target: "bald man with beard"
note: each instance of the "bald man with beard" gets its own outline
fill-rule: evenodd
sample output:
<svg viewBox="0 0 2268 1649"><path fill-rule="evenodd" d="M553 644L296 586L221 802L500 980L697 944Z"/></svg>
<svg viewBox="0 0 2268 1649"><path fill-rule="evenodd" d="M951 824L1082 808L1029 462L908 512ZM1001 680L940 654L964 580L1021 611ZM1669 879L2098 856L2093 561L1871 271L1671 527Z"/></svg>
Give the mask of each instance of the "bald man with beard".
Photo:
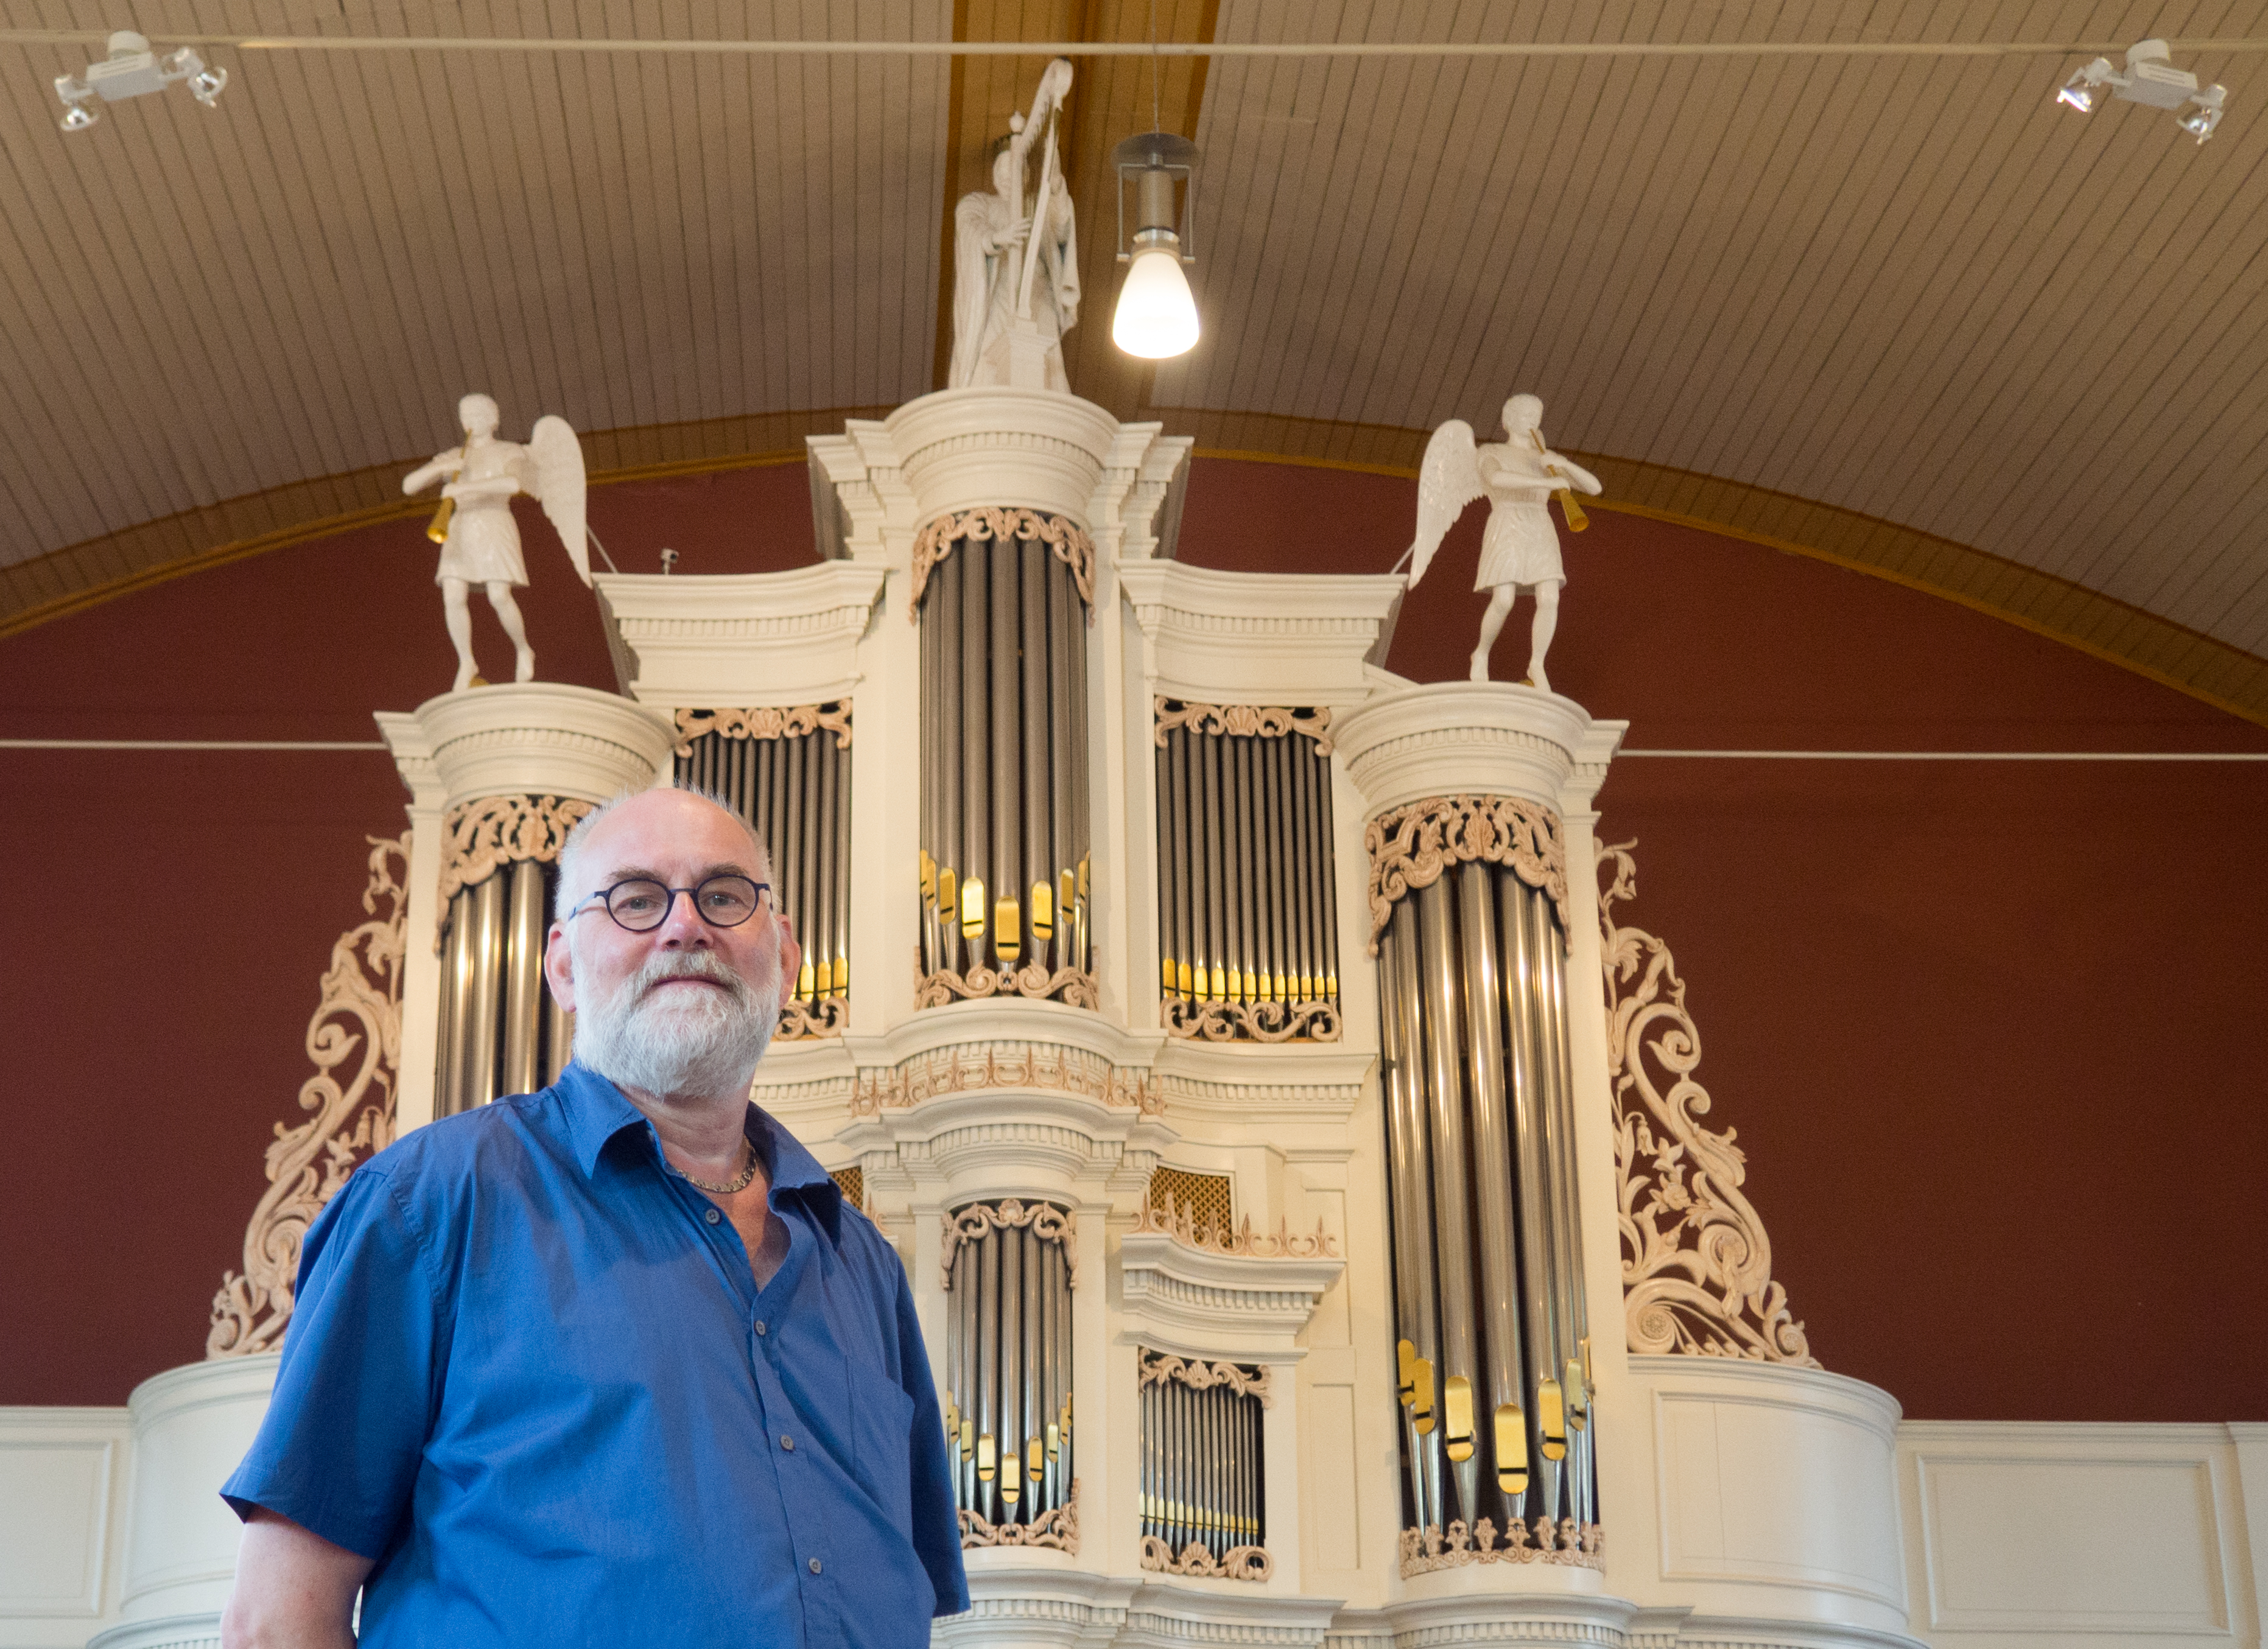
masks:
<svg viewBox="0 0 2268 1649"><path fill-rule="evenodd" d="M904 1649L928 1643L931 1618L968 1607L939 1410L902 1264L809 1153L747 1097L800 956L770 887L770 856L744 820L711 799L665 788L616 799L585 817L565 843L544 968L560 1005L575 1014L575 1059L556 1085L421 1128L358 1168L310 1230L273 1402L254 1447L223 1492L246 1522L236 1585L222 1622L225 1649L335 1649L365 1645L553 1649L567 1645Z"/></svg>

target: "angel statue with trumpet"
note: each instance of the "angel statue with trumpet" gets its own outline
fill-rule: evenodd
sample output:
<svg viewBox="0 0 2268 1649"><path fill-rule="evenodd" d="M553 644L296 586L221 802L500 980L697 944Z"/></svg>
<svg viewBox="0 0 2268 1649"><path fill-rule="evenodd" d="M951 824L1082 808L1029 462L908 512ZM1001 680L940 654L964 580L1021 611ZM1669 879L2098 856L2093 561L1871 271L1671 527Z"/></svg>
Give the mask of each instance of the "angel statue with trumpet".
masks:
<svg viewBox="0 0 2268 1649"><path fill-rule="evenodd" d="M1602 485L1589 471L1546 446L1541 431L1542 401L1523 393L1508 399L1502 412L1506 441L1476 447L1471 426L1458 419L1440 424L1430 439L1420 470L1416 536L1403 560L1411 563L1409 584L1418 582L1449 529L1469 504L1485 493L1491 503L1475 588L1491 594L1469 671L1472 681L1488 681L1490 652L1523 586L1532 591L1535 606L1527 683L1550 692L1544 659L1556 628L1559 589L1565 580L1558 540L1546 502L1556 490L1571 531L1583 531L1587 523L1572 490L1598 495Z"/></svg>
<svg viewBox="0 0 2268 1649"><path fill-rule="evenodd" d="M426 532L442 548L436 579L443 593L446 626L459 661L453 689L461 691L476 682L468 600L471 585L482 584L497 619L516 649L515 682L533 680L534 656L512 590L528 582L511 497L523 491L539 502L586 587L592 582L586 541L585 467L578 437L563 418L549 415L538 420L526 445L496 438L501 415L493 398L475 392L461 398L457 413L466 438L461 446L440 453L402 480L404 494L414 494L446 475L442 503Z"/></svg>

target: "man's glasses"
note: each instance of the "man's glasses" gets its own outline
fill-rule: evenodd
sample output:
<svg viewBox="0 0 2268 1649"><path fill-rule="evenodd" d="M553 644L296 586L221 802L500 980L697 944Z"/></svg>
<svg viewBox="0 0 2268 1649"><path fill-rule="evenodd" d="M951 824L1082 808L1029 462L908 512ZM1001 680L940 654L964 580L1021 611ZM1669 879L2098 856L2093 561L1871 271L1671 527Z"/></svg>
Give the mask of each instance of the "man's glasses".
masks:
<svg viewBox="0 0 2268 1649"><path fill-rule="evenodd" d="M736 873L710 877L694 887L671 888L659 880L631 878L590 896L568 914L570 920L600 903L620 927L635 933L657 929L666 920L679 893L689 895L696 912L710 925L725 929L742 924L756 913L770 886Z"/></svg>

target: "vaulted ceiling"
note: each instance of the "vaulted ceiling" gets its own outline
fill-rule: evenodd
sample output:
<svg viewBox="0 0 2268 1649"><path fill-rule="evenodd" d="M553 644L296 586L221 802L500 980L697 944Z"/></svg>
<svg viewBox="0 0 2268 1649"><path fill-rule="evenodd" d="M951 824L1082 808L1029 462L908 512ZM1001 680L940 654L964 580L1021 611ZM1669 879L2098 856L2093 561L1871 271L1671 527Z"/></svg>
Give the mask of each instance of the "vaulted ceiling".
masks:
<svg viewBox="0 0 2268 1649"><path fill-rule="evenodd" d="M1454 416L1487 428L1513 389L1541 394L1554 444L1595 457L1611 500L1858 564L1987 607L2268 719L2268 401L2256 389L2268 364L2268 55L2177 48L2178 61L2229 85L2228 119L2201 149L2156 111L2118 104L2081 119L2050 101L2073 55L1168 58L1080 57L1064 156L1080 211L1086 310L1066 352L1079 393L1223 451L1410 470L1432 424ZM66 137L48 83L99 47L0 40L0 629L35 622L138 582L399 510L402 468L450 441L455 396L490 389L513 432L554 410L585 431L593 468L610 475L741 462L924 393L941 381L949 208L1044 66L1042 58L202 48L232 79L211 112L176 92L113 107L94 130ZM2241 41L2268 33L2268 0L2146 5L2009 0L1693 4L1156 0L1155 30L1167 41L2128 41L2150 34ZM196 34L1141 41L1153 26L1149 0L28 0L6 11L11 30L140 28L161 46ZM1111 349L1113 143L1152 123L1201 144L1194 276L1206 334L1192 356L1153 370Z"/></svg>

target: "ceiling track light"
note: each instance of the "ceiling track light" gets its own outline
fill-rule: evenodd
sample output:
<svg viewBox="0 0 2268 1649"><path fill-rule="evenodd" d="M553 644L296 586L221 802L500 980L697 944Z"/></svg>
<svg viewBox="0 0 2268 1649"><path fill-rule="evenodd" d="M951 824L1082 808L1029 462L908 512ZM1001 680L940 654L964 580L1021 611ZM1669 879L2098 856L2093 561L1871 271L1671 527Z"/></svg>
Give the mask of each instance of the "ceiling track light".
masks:
<svg viewBox="0 0 2268 1649"><path fill-rule="evenodd" d="M1199 339L1200 320L1182 266L1196 261L1187 231L1193 221L1194 172L1199 151L1193 142L1176 134L1155 131L1127 138L1116 146L1112 158L1118 175L1118 261L1128 266L1113 320L1112 340L1123 351L1144 359L1166 359L1186 353ZM1125 192L1130 182L1136 191L1136 227L1130 246L1126 232ZM1182 210L1176 211L1176 184L1182 187Z"/></svg>
<svg viewBox="0 0 2268 1649"><path fill-rule="evenodd" d="M82 76L57 76L53 85L66 110L59 124L65 132L85 131L100 118L97 102L110 103L159 92L174 84L185 84L200 106L212 109L228 81L227 70L208 67L194 49L184 46L160 58L144 36L131 30L120 30L108 36L107 58L89 65Z"/></svg>
<svg viewBox="0 0 2268 1649"><path fill-rule="evenodd" d="M2169 45L2162 38L2140 40L2126 51L2124 73L2116 70L2107 58L2097 57L2074 72L2057 93L2056 101L2085 114L2109 97L2176 112L2177 125L2201 144L2212 136L2222 116L2227 92L2219 83L2200 89L2195 74L2172 67Z"/></svg>

